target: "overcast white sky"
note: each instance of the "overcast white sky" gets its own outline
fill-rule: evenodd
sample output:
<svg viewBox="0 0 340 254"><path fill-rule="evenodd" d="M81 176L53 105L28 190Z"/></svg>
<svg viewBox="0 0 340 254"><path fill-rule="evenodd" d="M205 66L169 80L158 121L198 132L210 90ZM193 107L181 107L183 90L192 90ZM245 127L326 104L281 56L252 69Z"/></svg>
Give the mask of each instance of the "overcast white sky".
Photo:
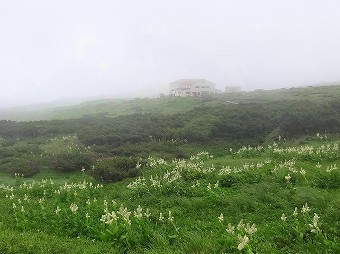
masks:
<svg viewBox="0 0 340 254"><path fill-rule="evenodd" d="M145 0L0 0L0 108L46 101L62 98L109 95L118 96L125 94L135 96L156 95L166 87L168 83L181 78L204 78L216 84L220 90L229 85L240 85L246 90L262 88L266 89L304 85L323 81L328 82L340 80L340 0L334 0Z"/></svg>

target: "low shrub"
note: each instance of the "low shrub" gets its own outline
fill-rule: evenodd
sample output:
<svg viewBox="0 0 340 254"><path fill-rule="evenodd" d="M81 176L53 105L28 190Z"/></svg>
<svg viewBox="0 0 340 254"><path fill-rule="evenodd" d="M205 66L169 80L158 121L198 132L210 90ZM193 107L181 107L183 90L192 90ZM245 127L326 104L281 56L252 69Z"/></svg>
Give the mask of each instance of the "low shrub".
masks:
<svg viewBox="0 0 340 254"><path fill-rule="evenodd" d="M137 177L140 173L139 166L143 166L138 158L130 157L112 157L110 158L102 159L96 162L89 172L92 176L99 180L106 182L113 182L120 181L127 178Z"/></svg>
<svg viewBox="0 0 340 254"><path fill-rule="evenodd" d="M19 157L15 158L8 158L4 159L0 165L0 171L2 171L10 174L14 176L20 176L29 177L34 175L40 171L41 163L41 161L36 158L32 157Z"/></svg>
<svg viewBox="0 0 340 254"><path fill-rule="evenodd" d="M48 163L50 167L54 170L61 172L70 172L79 171L83 168L88 169L93 165L94 160L92 156L88 153L81 152L75 152L71 153L65 153L53 155L48 159L49 161Z"/></svg>
<svg viewBox="0 0 340 254"><path fill-rule="evenodd" d="M238 183L240 183L240 177L238 175L234 174L230 174L223 176L219 181L219 183L220 187L227 188L232 187Z"/></svg>

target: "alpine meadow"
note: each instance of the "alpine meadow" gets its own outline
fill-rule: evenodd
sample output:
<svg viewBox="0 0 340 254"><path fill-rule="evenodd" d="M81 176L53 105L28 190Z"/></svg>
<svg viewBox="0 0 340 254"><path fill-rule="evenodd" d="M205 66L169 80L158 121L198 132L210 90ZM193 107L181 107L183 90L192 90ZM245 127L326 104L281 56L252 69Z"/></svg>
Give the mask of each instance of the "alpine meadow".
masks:
<svg viewBox="0 0 340 254"><path fill-rule="evenodd" d="M151 99L100 99L72 106L21 111L15 110L1 112L0 131L0 253L149 253L248 253L340 253L340 84L325 85L275 90L257 90L252 92L224 93L202 97L163 97Z"/></svg>

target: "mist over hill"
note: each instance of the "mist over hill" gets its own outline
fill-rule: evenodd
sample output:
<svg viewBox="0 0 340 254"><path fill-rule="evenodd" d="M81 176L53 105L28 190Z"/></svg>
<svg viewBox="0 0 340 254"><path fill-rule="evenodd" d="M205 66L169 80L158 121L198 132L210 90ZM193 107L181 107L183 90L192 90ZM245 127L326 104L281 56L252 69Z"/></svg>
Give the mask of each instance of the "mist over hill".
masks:
<svg viewBox="0 0 340 254"><path fill-rule="evenodd" d="M46 120L61 119L74 119L86 116L104 115L108 117L115 117L121 115L139 113L150 113L171 114L185 112L197 107L207 106L207 107L219 105L228 105L234 103L252 103L269 101L292 100L309 100L323 102L328 102L332 100L336 100L340 98L340 82L334 82L332 83L321 83L316 85L304 87L284 88L272 90L258 90L245 92L231 93L221 93L216 95L205 97L173 97L151 98L122 98L102 97L80 98L67 99L54 101L49 103L18 107L9 109L0 110L0 119L20 121Z"/></svg>

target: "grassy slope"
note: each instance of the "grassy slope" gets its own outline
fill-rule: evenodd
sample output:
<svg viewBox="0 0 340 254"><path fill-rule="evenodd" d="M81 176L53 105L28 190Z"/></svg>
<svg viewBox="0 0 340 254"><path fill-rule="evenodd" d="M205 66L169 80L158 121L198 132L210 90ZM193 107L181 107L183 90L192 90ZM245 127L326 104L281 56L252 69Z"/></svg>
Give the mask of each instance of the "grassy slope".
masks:
<svg viewBox="0 0 340 254"><path fill-rule="evenodd" d="M120 99L107 99L85 102L75 106L51 108L36 110L0 112L0 118L5 119L21 121L80 118L86 115L100 114L114 117L120 115L149 112L154 113L169 114L185 112L199 106L215 106L221 104L228 106L230 102L245 103L284 100L308 100L319 101L322 103L340 98L340 85L336 83L334 85L328 86L305 87L299 88L282 89L272 90L258 90L250 92L244 92L232 94L221 94L207 98L167 98L145 99L132 99L128 100Z"/></svg>

